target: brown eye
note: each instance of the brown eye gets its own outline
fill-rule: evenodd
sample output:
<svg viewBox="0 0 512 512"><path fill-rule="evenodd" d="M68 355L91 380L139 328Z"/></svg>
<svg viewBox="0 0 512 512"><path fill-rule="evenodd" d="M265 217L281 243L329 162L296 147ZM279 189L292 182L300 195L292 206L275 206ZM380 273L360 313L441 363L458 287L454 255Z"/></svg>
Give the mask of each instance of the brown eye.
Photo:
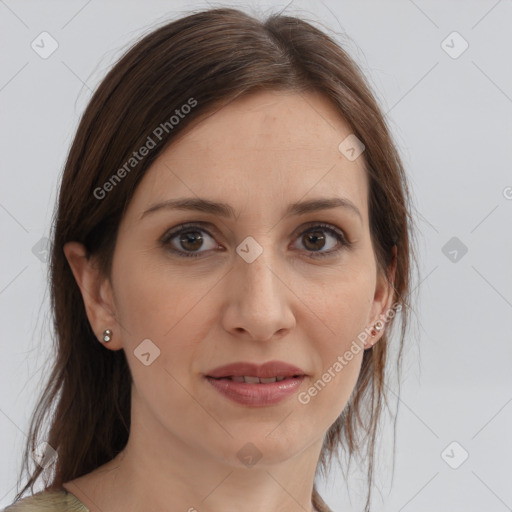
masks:
<svg viewBox="0 0 512 512"><path fill-rule="evenodd" d="M337 254L343 247L348 247L351 245L346 239L342 232L333 226L322 224L318 224L304 231L300 234L299 240L301 240L304 247L309 252L308 256L315 258ZM328 239L334 240L331 243ZM323 250L327 247L328 250Z"/></svg>
<svg viewBox="0 0 512 512"><path fill-rule="evenodd" d="M314 232L309 232L303 235L304 244L307 249L314 251L322 249L325 245L326 239L325 235L320 231Z"/></svg>
<svg viewBox="0 0 512 512"><path fill-rule="evenodd" d="M197 251L201 246L203 242L203 238L200 232L196 231L187 231L189 232L182 233L179 237L179 242L182 248L193 251Z"/></svg>
<svg viewBox="0 0 512 512"><path fill-rule="evenodd" d="M161 242L165 246L172 252L180 256L187 257L198 257L209 250L219 247L215 242L213 238L206 230L195 225L182 225L177 229L172 231L164 236ZM200 249L204 248L205 242L211 238L210 247L206 247L206 250L200 251Z"/></svg>

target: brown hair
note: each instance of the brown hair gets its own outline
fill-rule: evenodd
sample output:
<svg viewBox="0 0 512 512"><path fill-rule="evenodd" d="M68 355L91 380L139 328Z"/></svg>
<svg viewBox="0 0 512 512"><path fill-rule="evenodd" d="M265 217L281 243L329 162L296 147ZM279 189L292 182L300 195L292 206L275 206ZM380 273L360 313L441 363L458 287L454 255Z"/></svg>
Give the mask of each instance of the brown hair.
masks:
<svg viewBox="0 0 512 512"><path fill-rule="evenodd" d="M51 303L55 331L56 355L52 370L33 417L22 463L30 478L16 500L43 475L46 489L55 488L110 461L127 445L130 428L131 375L124 351L108 351L99 343L89 324L81 294L62 249L67 241L80 241L98 260L102 273L109 277L118 226L137 185L155 159L191 121L212 111L214 106L258 90L318 91L329 100L365 146L364 158L369 178L369 214L371 235L379 271L388 276L393 246L397 245L394 303L401 305L401 333L397 347L399 364L406 331L411 263L413 258L411 220L405 172L385 121L361 71L344 50L324 32L296 17L274 14L262 22L238 10L227 8L198 12L159 27L138 41L119 59L96 90L83 115L66 162L53 221L50 271ZM392 318L382 339L364 354L360 375L348 404L327 433L318 464L325 474L335 449L343 445L350 457L367 445L368 489L366 507L368 511L372 483L374 451L379 417L385 401L385 373ZM196 104L172 129L165 130L156 146L100 200L96 193L112 176L179 107L188 103L192 97ZM37 444L44 440L59 453L51 475L38 464L31 472L28 465ZM314 487L312 500L318 510L329 510ZM45 434L42 422L50 417L50 428Z"/></svg>

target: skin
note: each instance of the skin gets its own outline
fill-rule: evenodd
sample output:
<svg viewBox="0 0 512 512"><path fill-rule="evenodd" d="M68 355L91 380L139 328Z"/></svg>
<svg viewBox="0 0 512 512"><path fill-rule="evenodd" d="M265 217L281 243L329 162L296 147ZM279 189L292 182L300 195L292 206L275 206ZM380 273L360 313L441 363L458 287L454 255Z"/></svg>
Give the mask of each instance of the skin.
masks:
<svg viewBox="0 0 512 512"><path fill-rule="evenodd" d="M326 99L317 93L270 92L258 93L231 102L216 113L190 125L180 138L160 155L140 183L120 225L114 256L111 280L99 274L80 243L68 242L64 250L82 294L90 323L99 340L107 327L114 333L105 350L125 350L133 378L131 430L127 448L113 460L93 472L63 484L93 511L170 510L217 512L310 511L315 472L325 434L345 407L359 374L363 349L307 404L300 403L295 395L267 408L236 404L218 393L203 377L210 370L231 362L280 360L299 366L308 375L298 391L307 390L348 349L357 335L374 324L392 304L392 286L378 273L369 230L367 177L362 156L351 162L337 148L352 131ZM169 199L197 196L231 204L237 217L225 219L209 213L163 209L141 216L151 205ZM203 253L197 258L178 257L159 241L166 232L182 223L205 221L202 243L180 244L179 234L171 244L177 250ZM284 207L294 201L342 196L352 201L362 216L342 207L283 218ZM235 250L248 235L254 238L264 251L254 262L248 264ZM146 367L133 353L144 339L149 339L160 349L160 356ZM246 468L236 454L247 443L253 443L262 455L255 465ZM339 228L353 245L345 247L325 228L314 228L319 221ZM324 243L301 233L309 229L326 237ZM310 257L317 252L327 252L341 248L322 259ZM383 336L381 330L364 348Z"/></svg>

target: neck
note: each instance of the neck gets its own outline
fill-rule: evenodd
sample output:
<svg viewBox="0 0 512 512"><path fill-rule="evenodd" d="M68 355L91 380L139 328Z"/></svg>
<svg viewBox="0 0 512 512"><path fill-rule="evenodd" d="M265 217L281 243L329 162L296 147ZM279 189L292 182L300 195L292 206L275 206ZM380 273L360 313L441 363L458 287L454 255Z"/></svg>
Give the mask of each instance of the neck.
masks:
<svg viewBox="0 0 512 512"><path fill-rule="evenodd" d="M195 453L189 449L179 451L174 447L169 457L158 457L143 444L127 446L123 453L111 462L117 462L117 469L112 471L112 486L109 492L117 496L114 502L118 505L125 498L126 504L116 507L120 510L129 510L129 504L135 509L200 511L225 512L244 510L246 512L268 512L268 510L278 510L284 512L317 512L311 502L316 465L309 463L319 451L319 446L311 447L301 454L276 464L268 465L257 463L251 467L235 466L210 459L206 454ZM104 509L115 511L110 505Z"/></svg>

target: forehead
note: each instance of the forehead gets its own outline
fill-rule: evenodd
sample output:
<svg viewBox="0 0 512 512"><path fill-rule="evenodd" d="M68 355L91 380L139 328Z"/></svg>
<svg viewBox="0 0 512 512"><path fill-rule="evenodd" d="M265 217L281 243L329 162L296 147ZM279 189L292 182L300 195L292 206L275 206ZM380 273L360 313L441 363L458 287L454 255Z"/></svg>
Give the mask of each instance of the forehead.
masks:
<svg viewBox="0 0 512 512"><path fill-rule="evenodd" d="M350 198L366 217L367 180L363 155L352 162L340 150L338 145L353 132L350 127L326 98L315 92L299 93L269 91L255 93L235 100L211 114L194 121L158 158L143 178L132 200L132 208L139 212L151 202L186 196L199 196L231 203L237 211L253 205L256 210L299 200L306 195L328 197L339 195Z"/></svg>

